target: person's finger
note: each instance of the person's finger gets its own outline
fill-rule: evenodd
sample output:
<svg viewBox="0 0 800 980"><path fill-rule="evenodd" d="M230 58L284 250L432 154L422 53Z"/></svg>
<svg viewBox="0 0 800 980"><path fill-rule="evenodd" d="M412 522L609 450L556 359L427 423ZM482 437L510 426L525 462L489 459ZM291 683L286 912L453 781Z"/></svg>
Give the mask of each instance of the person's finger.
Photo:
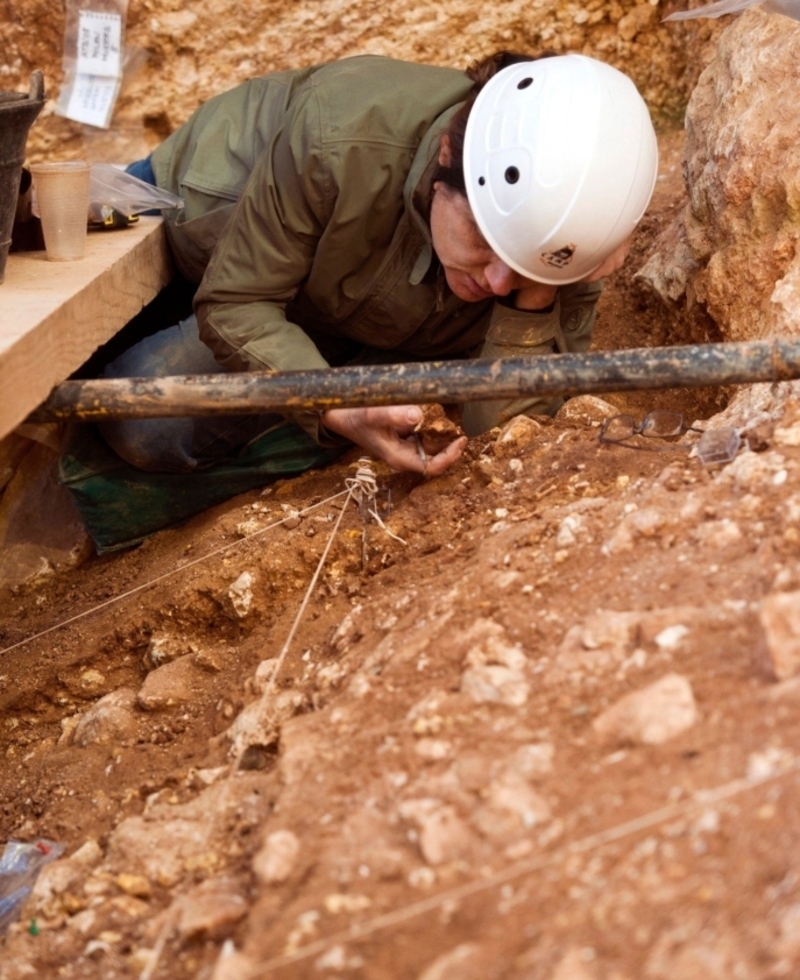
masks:
<svg viewBox="0 0 800 980"><path fill-rule="evenodd" d="M401 435L407 435L412 431L422 418L422 410L417 405L400 405L396 406L378 406L368 409L368 416L369 424L378 427L384 427L395 430Z"/></svg>
<svg viewBox="0 0 800 980"><path fill-rule="evenodd" d="M468 442L467 437L463 436L452 442L444 449L436 455L428 458L427 465L427 475L431 477L440 475L460 458Z"/></svg>

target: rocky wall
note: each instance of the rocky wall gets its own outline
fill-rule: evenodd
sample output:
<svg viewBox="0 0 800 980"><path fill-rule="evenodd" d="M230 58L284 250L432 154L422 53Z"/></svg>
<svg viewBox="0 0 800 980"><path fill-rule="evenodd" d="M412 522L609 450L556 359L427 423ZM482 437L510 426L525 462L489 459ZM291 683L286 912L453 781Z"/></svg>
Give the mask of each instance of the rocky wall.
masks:
<svg viewBox="0 0 800 980"><path fill-rule="evenodd" d="M137 53L109 131L78 125L54 115L52 100L32 130L29 141L29 158L86 156L92 160L126 161L143 155L183 122L203 100L253 75L356 54L372 53L459 67L502 47L534 53L546 49L594 54L632 75L657 118L679 120L698 76L710 58L721 23L707 20L665 25L660 20L684 2L649 0L504 0L490 4L476 0L444 0L434 5L402 0L389 4L373 0L269 0L261 3L236 5L216 0L130 0L126 41ZM50 94L56 96L60 85L64 22L64 6L51 0L0 0L0 88L25 90L31 69L44 69Z"/></svg>
<svg viewBox="0 0 800 980"><path fill-rule="evenodd" d="M752 9L731 23L719 38L716 56L702 74L689 102L686 118L687 135L683 170L689 197L685 208L667 232L638 277L678 311L687 311L699 303L715 321L724 339L745 340L778 335L800 335L800 156L797 138L800 122L800 24L787 17Z"/></svg>

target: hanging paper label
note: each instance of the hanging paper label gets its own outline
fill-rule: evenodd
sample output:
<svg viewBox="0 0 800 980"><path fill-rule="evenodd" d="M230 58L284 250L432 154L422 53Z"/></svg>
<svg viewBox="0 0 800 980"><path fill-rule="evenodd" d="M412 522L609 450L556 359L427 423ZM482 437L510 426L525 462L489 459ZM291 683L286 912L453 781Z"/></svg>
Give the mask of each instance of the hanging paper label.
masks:
<svg viewBox="0 0 800 980"><path fill-rule="evenodd" d="M108 127L112 110L119 89L119 79L112 77L102 77L78 74L75 78L65 115L73 120L102 128Z"/></svg>
<svg viewBox="0 0 800 980"><path fill-rule="evenodd" d="M119 14L80 10L79 15L77 56L77 74L110 77L115 78L121 76L121 52L122 20Z"/></svg>

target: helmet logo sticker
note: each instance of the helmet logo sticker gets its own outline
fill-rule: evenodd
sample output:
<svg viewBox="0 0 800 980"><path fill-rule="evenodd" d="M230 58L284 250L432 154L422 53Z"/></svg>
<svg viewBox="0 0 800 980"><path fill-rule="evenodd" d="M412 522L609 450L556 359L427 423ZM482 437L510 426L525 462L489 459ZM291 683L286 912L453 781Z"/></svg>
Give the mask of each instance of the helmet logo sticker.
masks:
<svg viewBox="0 0 800 980"><path fill-rule="evenodd" d="M540 259L542 263L548 266L562 269L569 265L573 257L577 247L571 243L556 250L541 253Z"/></svg>

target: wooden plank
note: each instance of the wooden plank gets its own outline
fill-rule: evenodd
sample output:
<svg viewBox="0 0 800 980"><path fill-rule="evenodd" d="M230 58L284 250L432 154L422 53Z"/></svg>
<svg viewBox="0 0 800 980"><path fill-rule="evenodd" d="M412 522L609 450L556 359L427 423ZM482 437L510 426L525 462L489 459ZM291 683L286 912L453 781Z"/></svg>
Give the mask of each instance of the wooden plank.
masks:
<svg viewBox="0 0 800 980"><path fill-rule="evenodd" d="M120 329L170 281L173 271L161 217L141 217L137 224L122 230L90 233L85 258L72 262L48 262L44 252L10 254L4 283L0 287L0 439L12 430L49 395L51 389L83 364L93 352Z"/></svg>

